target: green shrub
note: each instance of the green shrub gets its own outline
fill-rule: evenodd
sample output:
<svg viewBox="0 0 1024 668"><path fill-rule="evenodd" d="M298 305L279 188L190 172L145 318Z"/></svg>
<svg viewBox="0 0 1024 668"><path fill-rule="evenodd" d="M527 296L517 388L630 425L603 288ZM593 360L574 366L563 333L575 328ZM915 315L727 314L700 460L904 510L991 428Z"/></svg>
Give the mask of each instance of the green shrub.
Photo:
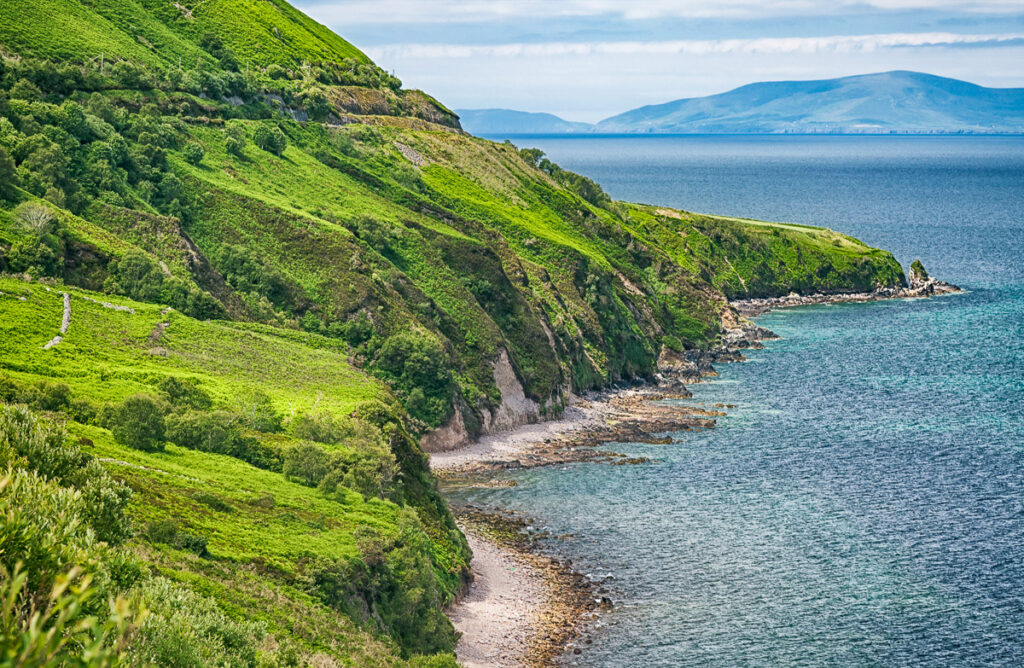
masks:
<svg viewBox="0 0 1024 668"><path fill-rule="evenodd" d="M276 155L281 155L287 146L287 138L281 130L275 126L269 126L261 124L257 126L253 134L253 141L255 145L261 149L275 154Z"/></svg>
<svg viewBox="0 0 1024 668"><path fill-rule="evenodd" d="M163 411L157 401L146 395L134 395L115 405L107 405L104 410L103 421L118 442L129 447L149 452L163 451L165 444L165 425Z"/></svg>
<svg viewBox="0 0 1024 668"><path fill-rule="evenodd" d="M206 537L180 530L176 522L168 519L152 522L147 525L145 535L150 542L166 544L176 548L192 552L201 557L209 557Z"/></svg>
<svg viewBox="0 0 1024 668"><path fill-rule="evenodd" d="M215 510L222 512L233 512L235 508L216 495L204 492L201 492L194 495L194 500Z"/></svg>
<svg viewBox="0 0 1024 668"><path fill-rule="evenodd" d="M186 161L193 165L199 165L202 161L206 153L200 144L192 142L194 143L189 143L183 148L182 153Z"/></svg>
<svg viewBox="0 0 1024 668"><path fill-rule="evenodd" d="M283 471L285 476L307 486L314 487L318 485L331 470L331 457L327 452L317 445L311 443L297 444L285 452Z"/></svg>
<svg viewBox="0 0 1024 668"><path fill-rule="evenodd" d="M281 430L282 418L274 407L271 399L266 393L258 389L254 389L240 396L237 402L238 413L242 424L257 431L268 433L274 433Z"/></svg>
<svg viewBox="0 0 1024 668"><path fill-rule="evenodd" d="M275 449L242 432L238 415L223 411L207 412L189 411L184 413L172 414L165 419L166 435L169 440L182 447L231 456L267 470L281 470L281 459Z"/></svg>
<svg viewBox="0 0 1024 668"><path fill-rule="evenodd" d="M230 154L241 157L243 155L247 140L244 129L238 125L227 128L225 132L226 142L226 149Z"/></svg>
<svg viewBox="0 0 1024 668"><path fill-rule="evenodd" d="M183 378L175 376L168 376L163 378L157 383L157 387L170 403L176 408L203 410L209 409L213 403L209 394L202 388L197 378Z"/></svg>
<svg viewBox="0 0 1024 668"><path fill-rule="evenodd" d="M58 483L76 488L84 504L78 513L93 530L98 539L113 544L119 544L131 534L130 523L125 514L131 493L125 485L112 479L103 467L89 455L82 452L78 444L69 443L63 428L51 422L42 420L24 408L0 405L0 466L21 468L36 472Z"/></svg>
<svg viewBox="0 0 1024 668"><path fill-rule="evenodd" d="M453 382L445 352L436 338L425 333L414 331L403 331L392 335L384 341L370 369L378 375L391 382L397 394L404 399L405 407L410 414L431 426L438 426L452 413L451 401L453 390Z"/></svg>
<svg viewBox="0 0 1024 668"><path fill-rule="evenodd" d="M344 424L329 413L322 411L317 411L298 416L292 422L292 433L297 438L327 444L335 444L341 441L349 431Z"/></svg>
<svg viewBox="0 0 1024 668"><path fill-rule="evenodd" d="M211 598L200 595L161 576L143 582L130 599L135 607L148 609L149 613L135 631L131 642L125 652L129 665L146 665L200 668L204 666L253 667L258 665L259 647L266 635L266 630L261 624L234 620L224 613Z"/></svg>

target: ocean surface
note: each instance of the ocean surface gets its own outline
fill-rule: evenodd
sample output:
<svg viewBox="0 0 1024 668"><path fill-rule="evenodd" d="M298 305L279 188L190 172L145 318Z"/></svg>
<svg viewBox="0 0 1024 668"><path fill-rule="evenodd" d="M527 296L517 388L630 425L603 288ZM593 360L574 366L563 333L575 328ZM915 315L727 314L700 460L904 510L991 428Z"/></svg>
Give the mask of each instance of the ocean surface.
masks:
<svg viewBox="0 0 1024 668"><path fill-rule="evenodd" d="M459 491L459 501L518 510L554 534L572 534L547 546L593 576L611 575L615 607L582 654L565 660L579 666L1016 666L1024 664L1024 137L691 137L515 138L517 145L542 147L555 162L596 179L616 198L745 217L826 225L892 251L905 266L920 257L931 274L969 289L969 293L933 299L803 308L767 314L758 321L782 336L742 363L719 365L720 377L693 387L693 403L736 403L711 431L678 434L672 445L615 444L611 449L658 460L637 467L582 464L514 473L517 487Z"/></svg>

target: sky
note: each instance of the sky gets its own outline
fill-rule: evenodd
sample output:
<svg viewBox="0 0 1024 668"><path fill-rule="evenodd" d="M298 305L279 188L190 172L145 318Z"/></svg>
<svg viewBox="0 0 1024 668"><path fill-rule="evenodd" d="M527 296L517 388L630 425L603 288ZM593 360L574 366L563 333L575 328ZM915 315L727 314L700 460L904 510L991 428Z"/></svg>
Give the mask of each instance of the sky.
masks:
<svg viewBox="0 0 1024 668"><path fill-rule="evenodd" d="M593 122L639 106L716 93L757 81L818 79L900 69L921 71L997 87L1024 87L1024 0L471 0L292 0L298 7L363 50L380 66L395 73L408 88L422 88L453 109L500 108L553 113L569 120Z"/></svg>

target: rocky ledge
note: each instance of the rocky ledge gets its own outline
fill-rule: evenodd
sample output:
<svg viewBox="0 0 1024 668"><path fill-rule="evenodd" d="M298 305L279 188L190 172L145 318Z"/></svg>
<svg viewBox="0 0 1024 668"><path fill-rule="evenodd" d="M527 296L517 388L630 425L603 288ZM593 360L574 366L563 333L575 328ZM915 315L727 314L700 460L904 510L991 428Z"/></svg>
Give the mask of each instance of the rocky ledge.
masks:
<svg viewBox="0 0 1024 668"><path fill-rule="evenodd" d="M911 266L908 278L910 283L907 287L889 288L880 288L871 292L849 293L818 293L807 295L801 295L794 292L784 296L741 300L735 300L729 303L744 317L753 317L774 309L801 306L855 302L866 302L906 298L921 298L963 292L960 287L930 277L918 259Z"/></svg>

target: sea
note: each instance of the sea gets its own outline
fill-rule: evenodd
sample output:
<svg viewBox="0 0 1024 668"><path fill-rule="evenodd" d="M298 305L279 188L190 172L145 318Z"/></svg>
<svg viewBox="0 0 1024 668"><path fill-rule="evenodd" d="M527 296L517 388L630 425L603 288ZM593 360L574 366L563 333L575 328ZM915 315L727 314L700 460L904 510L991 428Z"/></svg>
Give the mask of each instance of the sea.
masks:
<svg viewBox="0 0 1024 668"><path fill-rule="evenodd" d="M510 473L517 486L460 490L455 501L516 510L555 537L544 546L594 578L607 578L614 604L579 655L567 654L565 664L578 666L1024 666L1024 137L842 136L706 136L552 137L512 137L516 145L540 147L556 163L597 180L616 199L668 205L691 211L827 226L893 252L906 269L918 257L932 275L964 287L966 293L930 299L809 307L773 312L756 320L781 336L739 363L718 365L719 376L692 387L694 405L734 404L712 430L674 434L671 445L613 444L611 450L653 459L645 465L621 466L587 463Z"/></svg>

